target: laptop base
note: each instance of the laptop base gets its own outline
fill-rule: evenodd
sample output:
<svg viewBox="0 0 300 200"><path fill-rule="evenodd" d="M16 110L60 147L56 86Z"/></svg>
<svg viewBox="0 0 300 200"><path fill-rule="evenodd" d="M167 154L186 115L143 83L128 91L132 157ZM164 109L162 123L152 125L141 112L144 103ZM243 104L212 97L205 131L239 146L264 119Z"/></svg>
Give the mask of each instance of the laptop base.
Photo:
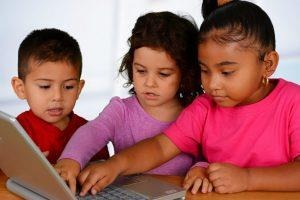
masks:
<svg viewBox="0 0 300 200"><path fill-rule="evenodd" d="M14 181L10 179L8 179L6 183L6 186L8 190L12 192L25 199L32 200L47 200L47 199L41 196L33 191L26 188L22 186Z"/></svg>

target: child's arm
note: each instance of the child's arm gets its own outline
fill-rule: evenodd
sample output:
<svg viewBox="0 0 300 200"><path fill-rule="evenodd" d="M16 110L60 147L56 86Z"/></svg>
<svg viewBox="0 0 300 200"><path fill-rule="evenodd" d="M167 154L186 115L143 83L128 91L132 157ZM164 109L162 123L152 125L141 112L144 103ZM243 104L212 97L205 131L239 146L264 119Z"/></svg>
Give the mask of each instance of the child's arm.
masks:
<svg viewBox="0 0 300 200"><path fill-rule="evenodd" d="M84 125L78 128L67 144L59 159L70 158L79 162L83 169L93 156L107 145L109 141L114 142L115 135L115 130L118 130L120 125L124 124L124 110L127 108L119 97L113 97L110 102L96 118L88 122Z"/></svg>
<svg viewBox="0 0 300 200"><path fill-rule="evenodd" d="M231 193L245 191L263 190L264 191L300 191L300 155L295 160L295 162L293 162L279 166L273 167L249 168L241 168L231 164L219 163L213 163L209 165L208 170L209 178L212 183L214 188L216 192L223 193Z"/></svg>
<svg viewBox="0 0 300 200"><path fill-rule="evenodd" d="M82 190L80 194L83 197L90 189L92 194L95 194L101 190L114 181L114 180L118 175L122 175L133 174L147 171L169 160L174 157L180 153L180 150L163 134L156 136L156 137L144 140L125 150L114 156L107 161L89 166L80 173L78 177L79 182L82 184Z"/></svg>
<svg viewBox="0 0 300 200"><path fill-rule="evenodd" d="M186 190L187 190L190 188L191 188L191 192L192 194L196 194L201 187L201 192L204 193L211 192L213 188L212 183L210 183L207 174L206 170L207 172L208 163L204 162L199 162L197 163L191 167L187 174L186 174L183 185Z"/></svg>
<svg viewBox="0 0 300 200"><path fill-rule="evenodd" d="M80 171L80 165L77 161L70 159L60 159L54 167L55 169L58 173L68 185L72 192L75 194L76 190L76 179Z"/></svg>

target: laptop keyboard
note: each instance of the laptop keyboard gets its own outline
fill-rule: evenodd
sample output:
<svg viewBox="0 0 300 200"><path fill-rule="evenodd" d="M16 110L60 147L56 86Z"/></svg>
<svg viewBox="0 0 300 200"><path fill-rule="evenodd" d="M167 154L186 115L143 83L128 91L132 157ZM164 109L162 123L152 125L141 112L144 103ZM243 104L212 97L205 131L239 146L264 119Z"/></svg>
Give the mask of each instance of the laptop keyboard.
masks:
<svg viewBox="0 0 300 200"><path fill-rule="evenodd" d="M106 199L113 200L125 199L128 200L147 200L147 198L143 197L143 196L122 188L111 185L109 186L108 186L96 195L89 195L82 197L77 196L78 200L108 200Z"/></svg>

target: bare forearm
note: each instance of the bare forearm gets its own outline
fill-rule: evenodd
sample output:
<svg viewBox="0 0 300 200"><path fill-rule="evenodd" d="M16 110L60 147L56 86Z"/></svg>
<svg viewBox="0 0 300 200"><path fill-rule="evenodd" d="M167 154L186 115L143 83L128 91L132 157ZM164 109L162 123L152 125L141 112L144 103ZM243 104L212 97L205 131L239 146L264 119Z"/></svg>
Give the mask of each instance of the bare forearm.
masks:
<svg viewBox="0 0 300 200"><path fill-rule="evenodd" d="M174 157L181 152L178 149L166 136L161 134L153 138L147 139L140 142L131 147L124 150L119 153L110 159L118 164L121 170L121 174L125 175L139 173L147 171L157 166L158 166Z"/></svg>
<svg viewBox="0 0 300 200"><path fill-rule="evenodd" d="M297 162L290 163L276 167L260 168L250 168L249 171L249 181L248 190L253 190L276 191L300 191L300 161L295 161Z"/></svg>

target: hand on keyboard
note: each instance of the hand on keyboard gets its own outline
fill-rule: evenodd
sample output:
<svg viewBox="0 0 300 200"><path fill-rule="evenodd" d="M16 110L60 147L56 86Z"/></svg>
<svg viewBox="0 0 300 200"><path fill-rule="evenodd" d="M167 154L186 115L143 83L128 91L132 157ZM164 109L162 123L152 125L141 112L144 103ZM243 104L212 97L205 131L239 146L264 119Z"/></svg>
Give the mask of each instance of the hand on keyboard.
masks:
<svg viewBox="0 0 300 200"><path fill-rule="evenodd" d="M143 197L143 196L130 191L130 190L125 189L111 185L105 188L100 192L95 195L88 195L84 197L78 197L77 196L78 200L105 200L109 199L112 200L134 200L147 200L147 198Z"/></svg>
<svg viewBox="0 0 300 200"><path fill-rule="evenodd" d="M119 167L114 160L108 159L110 160L100 163L98 163L92 164L86 167L78 176L78 180L82 186L81 193L80 191L80 196L85 196L89 190L93 195L104 189L107 186L113 182L120 173L119 168Z"/></svg>
<svg viewBox="0 0 300 200"><path fill-rule="evenodd" d="M71 191L75 194L76 190L76 179L80 171L80 165L77 161L70 159L60 159L54 167L55 169L62 178L68 185Z"/></svg>

